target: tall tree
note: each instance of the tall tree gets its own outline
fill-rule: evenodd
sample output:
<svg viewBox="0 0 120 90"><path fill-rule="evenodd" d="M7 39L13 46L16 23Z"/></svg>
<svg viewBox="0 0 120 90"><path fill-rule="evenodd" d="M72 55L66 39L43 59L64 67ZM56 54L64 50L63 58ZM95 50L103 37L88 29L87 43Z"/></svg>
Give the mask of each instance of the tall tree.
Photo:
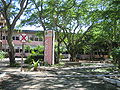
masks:
<svg viewBox="0 0 120 90"><path fill-rule="evenodd" d="M55 59L55 63L59 63L60 49L60 45L63 40L65 37L59 32L63 31L57 28L55 22L56 24L56 18L58 15L58 14L56 15L56 13L58 13L61 11L57 9L61 8L59 9L61 9L62 0L58 0L56 3L56 0L45 0L47 1L43 0L31 0L31 5L35 6L33 8L29 8L29 10L27 10L27 14L28 13L30 14L26 17L30 17L28 18L27 18L23 20L22 19L21 25L38 25L43 27L44 31L47 30L52 30L56 31L57 38L55 39L58 41L57 50L58 48L56 55L57 55L57 59ZM31 12L31 9L35 9L33 10ZM44 33L43 36L44 38Z"/></svg>
<svg viewBox="0 0 120 90"><path fill-rule="evenodd" d="M83 44L85 45L88 39L85 38L89 37L87 35L87 33L91 31L93 27L95 27L97 23L97 18L99 17L97 17L93 19L92 18L92 17L97 16L95 11L96 7L98 4L94 2L91 2L91 4L95 4L94 6L88 4L90 4L89 0L83 0L83 1L81 0L80 2L76 0L72 0L70 3L70 1L64 4L64 7L62 7L62 11L59 17L60 17L60 22L58 22L57 21L56 26L59 28L63 30L63 34L67 37L64 40L64 44L65 44L68 51L71 56L71 61L75 61L76 60L76 56L78 53L80 49L81 47L82 49ZM87 27L87 29L86 30L82 28ZM92 8L93 10L90 9ZM95 12L94 14L92 13Z"/></svg>
<svg viewBox="0 0 120 90"><path fill-rule="evenodd" d="M1 0L0 3L0 7L2 11L1 12L3 16L6 21L7 31L7 36L8 36L7 40L9 47L9 53L8 51L10 62L10 66L13 66L15 63L15 53L14 46L12 42L12 37L15 26L17 21L18 21L25 10L28 4L28 1L30 0Z"/></svg>
<svg viewBox="0 0 120 90"><path fill-rule="evenodd" d="M111 52L113 48L118 47L120 43L120 34L119 36L120 30L120 8L119 10L120 6L120 2L117 0L103 0L105 1L101 1L100 5L99 3L99 8L96 10L94 11L96 12L95 16L97 15L99 18L97 19L97 23L98 22L96 26L98 27L94 27L92 31L93 37L93 39L92 37L90 43L92 47L92 48L96 50L96 51L100 51L100 53L103 49L104 53L106 49L109 55L110 53ZM93 17L94 20L96 18L94 17ZM93 11L92 13L94 14ZM95 45L96 44L98 45Z"/></svg>
<svg viewBox="0 0 120 90"><path fill-rule="evenodd" d="M65 44L68 51L71 55L71 61L75 57L78 51L80 43L83 43L85 39L86 33L88 33L91 29L96 21L94 21L98 19L96 18L95 20L94 17L98 15L94 14L96 13L92 14L92 13L97 11L96 8L96 4L99 5L97 4L99 3L91 1L93 2L91 4L90 0L80 0L82 1L74 0L57 0L59 1L53 0L32 0L33 4L34 2L35 8L37 10L31 11L31 18L28 18L27 21L30 21L26 24L36 24L40 23L46 29L51 29L56 31L57 35L58 47L58 51L57 56L58 56L57 60L59 61L60 48L60 43L63 42ZM89 26L87 30L85 31L82 30L83 27L86 27ZM62 33L62 34L60 33L61 31ZM93 18L90 17L92 16ZM100 0L99 1L100 3Z"/></svg>
<svg viewBox="0 0 120 90"><path fill-rule="evenodd" d="M102 35L102 38L104 38L104 41L108 42L106 43L108 47L110 53L111 51L114 47L118 46L119 45L116 45L120 43L119 37L120 39L120 34L119 36L120 30L120 1L116 0L104 0L106 1L101 1L103 2L99 8L101 9L98 10L99 16L100 18L97 26L99 26L97 27L103 31L101 31Z"/></svg>

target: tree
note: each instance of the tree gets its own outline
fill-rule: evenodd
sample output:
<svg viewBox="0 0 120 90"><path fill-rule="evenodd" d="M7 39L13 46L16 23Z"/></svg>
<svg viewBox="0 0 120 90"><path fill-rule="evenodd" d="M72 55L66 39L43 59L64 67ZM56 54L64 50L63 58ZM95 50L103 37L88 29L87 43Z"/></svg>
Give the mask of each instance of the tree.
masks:
<svg viewBox="0 0 120 90"><path fill-rule="evenodd" d="M43 25L41 26L45 29L43 30L51 29L56 31L58 44L57 47L58 47L57 58L57 62L59 62L60 48L59 48L61 43L64 42L68 51L71 55L71 60L74 61L76 56L79 51L79 49L81 49L89 42L91 37L89 34L90 33L95 31L92 30L96 30L96 32L101 31L103 33L105 33L105 35L101 34L105 37L105 42L106 40L109 45L111 43L111 39L113 43L113 39L114 37L116 41L118 36L119 37L120 36L116 34L119 33L118 27L119 29L119 19L118 19L120 15L119 16L118 14L116 18L112 18L114 14L115 16L119 10L118 7L117 5L117 9L116 8L114 5L110 6L110 2L111 3L114 1L107 0L103 1L103 0L94 1L88 0L80 0L82 1L74 0L58 0L56 3L56 0L31 0L32 2L31 6L32 5L34 5L34 10L28 10L30 18L26 18L28 19L22 22L30 21L26 23L30 25ZM112 10L109 9L118 10L117 12L108 13ZM104 39L98 36L102 33L96 34L100 40ZM84 27L88 28L85 30L83 30ZM92 43L96 43L98 42L94 42ZM110 21L114 20L113 21L113 22ZM115 23L115 27L114 25ZM110 41L109 39L110 37Z"/></svg>
<svg viewBox="0 0 120 90"><path fill-rule="evenodd" d="M90 39L89 44L90 44L92 49L90 50L97 50L95 51L99 52L99 55L103 50L103 52L107 52L109 55L110 53L111 52L113 48L118 47L119 47L120 40L119 39L120 37L119 32L120 34L120 29L119 24L120 26L120 19L119 21L120 15L119 11L120 13L119 7L120 9L120 4L119 4L120 2L117 0L104 0L106 1L101 1L100 5L99 3L99 8L96 10L94 11L96 12L95 15L97 15L99 18L97 20L98 23L97 23L96 27L94 27L91 33L92 34L92 38ZM94 16L93 19L95 19Z"/></svg>
<svg viewBox="0 0 120 90"><path fill-rule="evenodd" d="M101 2L104 2L102 3L100 8L103 8L98 10L99 16L100 17L99 22L97 26L99 30L99 31L102 32L97 35L102 36L102 40L106 42L109 52L109 54L112 50L114 48L119 46L120 40L119 41L120 35L119 36L120 30L120 26L119 28L120 24L120 8L119 10L120 6L120 1L116 0L106 0ZM100 36L99 38L101 38ZM101 31L100 30L101 28Z"/></svg>
<svg viewBox="0 0 120 90"><path fill-rule="evenodd" d="M3 16L6 21L7 31L7 36L9 36L9 38L7 38L7 40L9 47L9 53L8 51L10 62L10 66L13 66L15 63L15 55L14 46L12 42L12 37L15 26L17 21L18 21L25 10L28 4L28 1L30 0L1 0L0 3L1 8L0 6L0 8L3 10L1 12Z"/></svg>
<svg viewBox="0 0 120 90"><path fill-rule="evenodd" d="M59 62L60 48L59 48L61 43L64 42L68 51L71 55L71 60L73 60L73 59L76 55L78 53L80 44L84 42L85 40L86 34L90 31L93 26L94 21L95 22L93 18L90 17L93 16L98 16L91 13L95 12L97 11L93 10L97 8L95 6L94 4L99 3L95 2L90 3L90 1L88 0L88 1L86 0L78 2L77 0L58 0L56 3L56 0L45 0L47 1L41 0L31 0L35 6L34 9L35 7L34 11L31 12L31 15L29 14L31 17L24 21L22 22L30 21L27 24L31 25L36 24L38 25L38 23L45 29L43 30L51 29L56 31L58 44L57 47L58 47L57 58L57 62ZM84 28L85 26L89 26L89 28L85 31L82 30L83 26ZM92 11L91 8L93 8L93 9ZM93 4L91 5L88 4Z"/></svg>
<svg viewBox="0 0 120 90"><path fill-rule="evenodd" d="M58 9L63 7L60 7L62 3L62 0L57 1L57 2L54 0L45 0L47 1L41 0L31 0L31 5L35 7L32 8L29 8L27 11L28 14L29 12L29 16L26 17L30 17L24 20L22 20L21 24L24 25L35 25L42 26L44 30L43 36L44 38L44 34L46 30L52 30L56 31L56 36L57 36L56 40L58 41L57 50L58 48L56 55L57 55L57 59L55 59L55 63L59 63L60 51L60 45L64 39L65 38L61 33L62 30L58 29L55 24L56 23L55 19L56 15L56 12L59 13L60 11L55 11ZM33 8L35 9L33 10L32 10ZM31 9L32 11L31 13Z"/></svg>
<svg viewBox="0 0 120 90"><path fill-rule="evenodd" d="M93 27L95 27L97 23L96 21L98 17L97 17L93 19L91 18L98 15L97 14L95 15L93 14L95 7L95 6L93 7L89 5L89 1L86 0L79 2L75 0L73 1L74 0L70 1L72 2L66 3L65 7L62 8L63 12L59 12L60 14L60 19L59 21L61 22L57 22L56 25L59 28L63 30L63 34L67 37L64 40L64 44L65 44L69 54L71 55L71 59L69 60L74 61L76 60L76 56L79 52L80 50L86 43L89 39L86 37L90 37L86 34L91 31ZM84 27L87 27L87 30L83 30ZM91 8L94 8L92 12L91 9Z"/></svg>

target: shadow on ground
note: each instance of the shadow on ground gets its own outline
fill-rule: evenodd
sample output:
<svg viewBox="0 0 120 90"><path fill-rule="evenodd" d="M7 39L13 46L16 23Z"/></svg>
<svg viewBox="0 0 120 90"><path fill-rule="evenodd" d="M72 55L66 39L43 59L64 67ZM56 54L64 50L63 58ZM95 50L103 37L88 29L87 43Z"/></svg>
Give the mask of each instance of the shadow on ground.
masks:
<svg viewBox="0 0 120 90"><path fill-rule="evenodd" d="M110 84L106 82L104 82L101 80L99 80L95 78L86 78L78 77L80 78L76 77L78 78L72 77L43 77L45 78L37 77L26 77L24 78L20 76L14 75L7 75L1 79L0 80L0 90L64 90L62 89L67 90L120 90L120 88L119 88L114 85ZM56 75L84 75L82 74L87 75L95 73L89 70L85 69L69 70L64 70L60 69L62 70L45 71L42 72L44 73ZM7 71L11 69L12 69L11 73L16 72L17 69L18 71L18 68L14 68L14 71L12 68L4 67L4 65L7 63L8 65L8 62L2 62L4 63L0 63L2 67L2 64L4 68L1 67L0 69L1 73L3 71Z"/></svg>
<svg viewBox="0 0 120 90"><path fill-rule="evenodd" d="M7 75L4 79L0 81L0 90L61 90L65 89L70 90L120 90L120 88L118 88L115 86L102 81L103 80L99 80L94 78L76 78L66 77L62 78L58 77L60 78L53 77L42 78L38 77L32 78L23 78L19 76L9 75Z"/></svg>

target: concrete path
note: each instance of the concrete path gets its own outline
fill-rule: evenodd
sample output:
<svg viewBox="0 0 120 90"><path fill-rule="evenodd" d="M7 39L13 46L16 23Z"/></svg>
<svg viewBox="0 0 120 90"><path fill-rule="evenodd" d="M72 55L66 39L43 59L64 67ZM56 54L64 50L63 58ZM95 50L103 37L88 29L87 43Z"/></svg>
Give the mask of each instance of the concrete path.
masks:
<svg viewBox="0 0 120 90"><path fill-rule="evenodd" d="M31 78L25 78L18 76L10 75L6 75L2 81L0 83L0 90L120 90L120 88L117 87L113 85L94 78L75 78L67 77L59 78L51 77L41 78L37 77Z"/></svg>
<svg viewBox="0 0 120 90"><path fill-rule="evenodd" d="M4 65L0 67L0 72L4 72L8 73L3 76L5 77L0 78L0 90L120 90L120 88L116 86L103 81L104 80L97 79L94 77L71 77L69 76L79 75L77 76L84 75L90 75L90 73L82 73L84 72L80 70L82 69L76 69L74 70L72 66L72 72L70 68L66 69L52 69L47 71L33 72L20 72L20 67L12 68L6 66L8 63L7 59L5 62L0 62L0 65ZM56 75L56 77L47 77L48 76ZM45 76L45 77L40 77L40 75ZM58 76L62 75L61 76L61 77ZM29 76L26 76L27 75ZM65 76L62 76L63 75Z"/></svg>

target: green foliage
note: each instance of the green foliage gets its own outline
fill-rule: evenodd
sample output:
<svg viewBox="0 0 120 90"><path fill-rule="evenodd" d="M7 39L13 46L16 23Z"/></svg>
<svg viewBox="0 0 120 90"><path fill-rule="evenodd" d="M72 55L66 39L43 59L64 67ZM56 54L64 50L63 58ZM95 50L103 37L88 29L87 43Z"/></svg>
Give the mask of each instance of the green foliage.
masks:
<svg viewBox="0 0 120 90"><path fill-rule="evenodd" d="M29 55L25 61L26 64L32 64L33 62L34 59L35 61L35 62L39 60L42 61L43 61L44 57L44 56L37 53Z"/></svg>
<svg viewBox="0 0 120 90"><path fill-rule="evenodd" d="M0 59L4 59L7 55L7 53L2 51L0 51Z"/></svg>
<svg viewBox="0 0 120 90"><path fill-rule="evenodd" d="M64 59L65 58L64 55L60 54L60 59Z"/></svg>
<svg viewBox="0 0 120 90"><path fill-rule="evenodd" d="M34 67L34 71L38 71L37 70L39 64L39 60L35 62L34 59L32 59Z"/></svg>
<svg viewBox="0 0 120 90"><path fill-rule="evenodd" d="M15 67L20 67L20 63L14 63L10 66Z"/></svg>
<svg viewBox="0 0 120 90"><path fill-rule="evenodd" d="M45 46L38 46L35 48L30 50L33 51L30 53L34 54L38 54L43 55L44 47Z"/></svg>
<svg viewBox="0 0 120 90"><path fill-rule="evenodd" d="M120 70L120 47L117 48L114 48L112 52L111 53L112 56L114 61L112 62L117 65Z"/></svg>
<svg viewBox="0 0 120 90"><path fill-rule="evenodd" d="M26 64L32 64L33 63L33 59L36 63L39 59L39 61L43 61L44 57L43 52L44 47L42 46L37 46L36 48L32 49L31 48L31 53L27 58L25 61Z"/></svg>
<svg viewBox="0 0 120 90"><path fill-rule="evenodd" d="M31 47L29 45L25 45L25 50L31 51L29 50L31 50Z"/></svg>
<svg viewBox="0 0 120 90"><path fill-rule="evenodd" d="M10 66L12 66L12 64L15 64L15 55L14 46L12 40L13 33L16 26L17 21L20 20L21 15L22 15L27 7L27 6L29 2L29 0L0 0L0 15L1 13L5 20L5 25L1 25L4 26L6 26L7 27L6 32L7 30L7 36L9 36L8 40L7 38L7 43L9 48L9 52L8 55L9 53Z"/></svg>
<svg viewBox="0 0 120 90"><path fill-rule="evenodd" d="M120 41L120 34L119 36L120 30L120 9L120 5L118 1L119 0L57 0L57 3L56 0L31 0L31 2L29 5L29 9L26 10L25 15L26 16L22 24L20 25L36 25L36 26L40 24L45 29L43 30L51 29L56 31L56 40L60 43L56 45L57 47L56 53L57 52L59 53L55 56L61 56L59 55L63 50L64 52L64 48L61 48L59 45L64 43L65 48L67 49L68 53L70 53L73 58L74 56L75 58L76 54L81 53L80 51L84 52L85 53L90 53L94 54L94 52L104 52L109 53L113 47L112 43L115 42L119 43ZM32 50L32 54L36 54L36 52L34 52L38 50ZM42 34L38 34L39 36ZM35 5L34 6L34 7L31 6Z"/></svg>

